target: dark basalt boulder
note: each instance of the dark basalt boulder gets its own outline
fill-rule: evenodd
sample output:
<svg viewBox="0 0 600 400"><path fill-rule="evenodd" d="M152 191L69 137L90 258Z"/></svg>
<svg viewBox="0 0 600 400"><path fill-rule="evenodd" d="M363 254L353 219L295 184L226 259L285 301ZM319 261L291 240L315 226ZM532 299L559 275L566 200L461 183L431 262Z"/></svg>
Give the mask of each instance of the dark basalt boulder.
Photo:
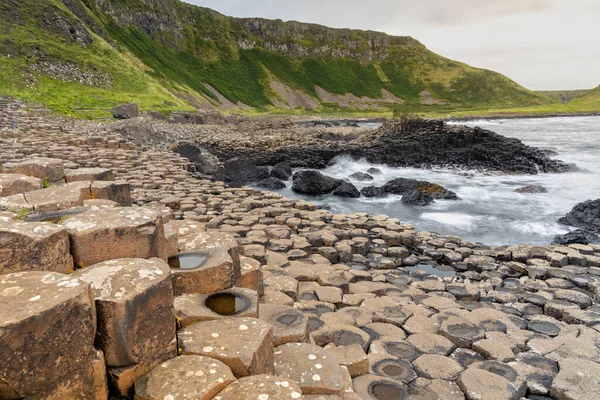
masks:
<svg viewBox="0 0 600 400"><path fill-rule="evenodd" d="M547 193L548 191L546 188L540 185L531 185L525 187L519 188L514 191L517 193L527 193L531 194L538 193Z"/></svg>
<svg viewBox="0 0 600 400"><path fill-rule="evenodd" d="M352 183L348 182L343 182L334 190L332 194L336 196L348 198L358 198L362 195L359 191Z"/></svg>
<svg viewBox="0 0 600 400"><path fill-rule="evenodd" d="M298 193L310 195L321 195L330 193L343 183L343 181L330 177L324 175L317 171L301 171L294 174L293 179L292 190Z"/></svg>
<svg viewBox="0 0 600 400"><path fill-rule="evenodd" d="M600 199L595 200L589 200L581 203L575 206L572 211L565 215L565 217L560 218L558 222L562 224L571 226L594 232L600 232Z"/></svg>
<svg viewBox="0 0 600 400"><path fill-rule="evenodd" d="M455 193L438 184L431 183L426 181L421 181L404 178L397 178L385 184L382 188L384 192L390 194L403 195L410 194L414 191L422 192L430 195L434 199L457 200L460 198Z"/></svg>
<svg viewBox="0 0 600 400"><path fill-rule="evenodd" d="M195 166L197 171L208 175L213 175L220 169L219 160L215 156L205 149L201 148L194 144L189 142L178 142L169 149L174 152L188 159Z"/></svg>
<svg viewBox="0 0 600 400"><path fill-rule="evenodd" d="M272 177L267 179L266 179L257 183L256 184L257 187L270 190L278 190L286 188L286 184L282 181L276 178Z"/></svg>
<svg viewBox="0 0 600 400"><path fill-rule="evenodd" d="M293 172L291 167L289 163L283 162L282 162L277 164L272 168L270 173L272 177L277 178L283 180L287 180L292 177Z"/></svg>
<svg viewBox="0 0 600 400"><path fill-rule="evenodd" d="M349 178L354 179L358 181L370 181L374 180L373 176L367 173L357 172L357 173L350 175Z"/></svg>
<svg viewBox="0 0 600 400"><path fill-rule="evenodd" d="M580 244L587 245L591 243L600 243L600 236L593 232L588 231L581 229L579 229L563 235L559 235L555 237L553 244L560 245Z"/></svg>
<svg viewBox="0 0 600 400"><path fill-rule="evenodd" d="M239 159L235 159L224 162L223 169L222 173L224 182L240 184L245 184L245 183L262 181L269 178L270 175L267 167L260 167Z"/></svg>
<svg viewBox="0 0 600 400"><path fill-rule="evenodd" d="M372 186L368 186L370 187L364 187L361 191L362 196L369 198L375 198L386 197L387 193L383 190L383 188Z"/></svg>
<svg viewBox="0 0 600 400"><path fill-rule="evenodd" d="M412 192L403 196L401 200L403 204L413 206L427 206L435 202L432 196L425 192L416 190Z"/></svg>
<svg viewBox="0 0 600 400"><path fill-rule="evenodd" d="M113 108L111 112L114 118L119 119L128 119L137 118L139 114L139 111L137 103L132 103L126 104L119 105Z"/></svg>
<svg viewBox="0 0 600 400"><path fill-rule="evenodd" d="M374 168L368 168L367 173L374 175L380 174L383 172L380 169L372 167Z"/></svg>

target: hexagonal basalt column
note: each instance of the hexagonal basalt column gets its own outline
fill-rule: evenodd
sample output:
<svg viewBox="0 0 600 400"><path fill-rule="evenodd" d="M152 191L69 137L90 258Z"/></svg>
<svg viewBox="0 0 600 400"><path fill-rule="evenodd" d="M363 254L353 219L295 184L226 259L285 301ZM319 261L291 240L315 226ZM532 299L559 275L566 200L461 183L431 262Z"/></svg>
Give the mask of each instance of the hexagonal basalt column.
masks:
<svg viewBox="0 0 600 400"><path fill-rule="evenodd" d="M107 261L76 272L72 276L90 283L97 307L98 329L96 345L104 352L107 366L121 367L139 363L145 360L156 358L162 354L175 335L174 304L171 279L168 265L160 259L121 259Z"/></svg>
<svg viewBox="0 0 600 400"><path fill-rule="evenodd" d="M172 268L174 291L176 295L187 293L193 293L208 294L238 286L241 282L241 276L239 254L239 244L235 238L226 234L210 231L212 232L196 232L192 241L182 241L180 236L179 248L184 251L170 258L169 263Z"/></svg>
<svg viewBox="0 0 600 400"><path fill-rule="evenodd" d="M109 169L97 168L80 168L78 169L69 169L65 170L66 182L85 181L115 181L115 175L113 171Z"/></svg>
<svg viewBox="0 0 600 400"><path fill-rule="evenodd" d="M206 400L213 399L215 395L235 380L230 368L220 361L206 357L193 355L186 355L164 362L154 369L147 375L138 380L135 384L135 400L144 400L187 399Z"/></svg>
<svg viewBox="0 0 600 400"><path fill-rule="evenodd" d="M258 294L254 290L239 288L233 288L223 291L208 295L202 294L184 294L175 298L175 312L180 326L183 327L189 326L198 322L227 318L251 317L258 318Z"/></svg>
<svg viewBox="0 0 600 400"><path fill-rule="evenodd" d="M236 377L269 373L273 372L273 327L265 322L254 318L233 318L197 323L186 328L179 332L178 337L179 346L184 355L202 355L217 359L228 365Z"/></svg>
<svg viewBox="0 0 600 400"><path fill-rule="evenodd" d="M279 400L292 400L302 398L302 391L296 382L289 380L267 375L258 375L240 379L229 385L214 398L216 400L239 400L256 399Z"/></svg>
<svg viewBox="0 0 600 400"><path fill-rule="evenodd" d="M0 274L24 271L49 271L67 273L73 269L73 260L70 254L70 245L67 230L63 227L49 223L29 223L10 220L6 221L0 219Z"/></svg>
<svg viewBox="0 0 600 400"><path fill-rule="evenodd" d="M4 171L9 173L26 175L45 180L54 183L64 181L65 178L64 161L59 159L45 158L33 158L28 160L24 160L16 163L8 163L4 164Z"/></svg>
<svg viewBox="0 0 600 400"><path fill-rule="evenodd" d="M73 375L89 366L90 360L95 355L94 342L96 321L93 302L88 284L74 277L51 272L22 272L0 276L0 396L4 399L35 398L49 398L42 395L61 385Z"/></svg>
<svg viewBox="0 0 600 400"><path fill-rule="evenodd" d="M167 246L162 218L159 212L145 208L125 208L105 209L97 211L92 211L77 215L66 220L63 224L68 230L71 241L72 251L76 265L86 266L109 260L123 258L147 258L156 257L167 260Z"/></svg>
<svg viewBox="0 0 600 400"><path fill-rule="evenodd" d="M41 179L19 174L0 174L0 197L5 197L24 193L35 190L42 189L43 185Z"/></svg>

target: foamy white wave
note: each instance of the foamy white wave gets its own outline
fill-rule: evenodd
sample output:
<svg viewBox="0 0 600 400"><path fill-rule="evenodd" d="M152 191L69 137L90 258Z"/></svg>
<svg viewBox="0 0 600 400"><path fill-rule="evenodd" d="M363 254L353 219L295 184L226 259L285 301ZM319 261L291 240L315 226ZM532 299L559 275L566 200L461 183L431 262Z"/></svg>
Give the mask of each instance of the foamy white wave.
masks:
<svg viewBox="0 0 600 400"><path fill-rule="evenodd" d="M476 216L455 212L448 212L442 213L436 212L434 213L428 212L421 214L421 218L428 220L434 221L442 224L468 230L472 229L477 219Z"/></svg>

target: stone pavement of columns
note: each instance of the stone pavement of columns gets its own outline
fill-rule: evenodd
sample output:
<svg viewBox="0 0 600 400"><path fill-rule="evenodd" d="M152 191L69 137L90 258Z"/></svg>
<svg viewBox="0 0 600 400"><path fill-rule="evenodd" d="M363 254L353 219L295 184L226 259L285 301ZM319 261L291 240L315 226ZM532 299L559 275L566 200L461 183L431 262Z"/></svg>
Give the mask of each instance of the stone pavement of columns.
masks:
<svg viewBox="0 0 600 400"><path fill-rule="evenodd" d="M228 188L222 183L197 178L189 162L173 153L141 149L97 125L69 125L25 114L18 129L0 132L0 339L0 399L94 399L123 398L173 400L180 399L379 399L514 399L600 399L600 245L487 247L456 238L421 231L390 217L363 214L334 215L311 204L248 188Z"/></svg>

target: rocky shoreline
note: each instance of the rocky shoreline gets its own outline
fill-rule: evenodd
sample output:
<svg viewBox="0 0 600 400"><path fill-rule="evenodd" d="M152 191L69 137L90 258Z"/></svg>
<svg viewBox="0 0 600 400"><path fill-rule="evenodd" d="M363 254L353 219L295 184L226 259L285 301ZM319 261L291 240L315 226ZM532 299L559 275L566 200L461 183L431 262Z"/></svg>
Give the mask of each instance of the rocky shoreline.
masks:
<svg viewBox="0 0 600 400"><path fill-rule="evenodd" d="M334 215L308 202L206 179L206 171L196 172L197 163L164 149L185 137L186 125L170 139L148 130L138 132L140 143L145 134L155 138L154 149L141 147L129 131L122 134L103 125L58 123L24 114L19 129L0 133L0 187L0 306L0 392L5 399L92 399L123 398L148 399L288 399L359 400L424 399L589 400L600 392L600 245L490 247L428 232L383 215ZM219 127L212 127L213 135L203 141L214 154L276 161L273 151L286 148L298 158L306 151L293 148L294 134L284 143L270 143L275 136L261 135L225 146L218 154ZM509 168L528 171L536 160L550 170L564 167L513 141L510 148L532 157ZM493 134L458 130L455 136L494 142ZM499 165L504 153L497 148L485 165ZM313 133L299 139L302 145L321 133ZM323 153L310 162L324 162L331 154ZM380 132L383 144L394 139ZM443 137L455 137L442 125ZM252 148L244 149L246 142L255 139Z"/></svg>

